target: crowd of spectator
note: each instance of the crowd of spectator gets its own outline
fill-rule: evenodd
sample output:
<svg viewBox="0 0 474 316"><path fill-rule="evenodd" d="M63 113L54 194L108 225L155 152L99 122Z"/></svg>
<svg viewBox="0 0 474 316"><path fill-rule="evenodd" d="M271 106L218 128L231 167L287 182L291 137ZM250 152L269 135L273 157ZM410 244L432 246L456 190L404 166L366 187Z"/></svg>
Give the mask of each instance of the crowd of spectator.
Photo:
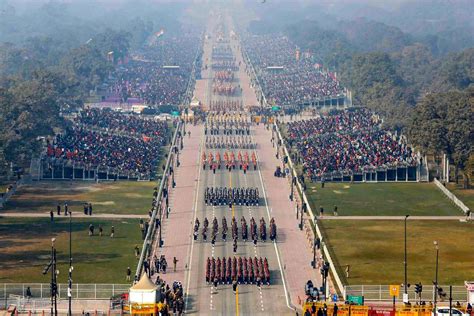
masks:
<svg viewBox="0 0 474 316"><path fill-rule="evenodd" d="M86 109L75 119L74 124L66 129L64 133L56 135L53 141L48 141L47 148L47 156L52 159L62 159L87 166L89 168L104 167L111 168L121 174L133 173L138 175L142 178L148 178L153 175L157 166L157 161L161 147L166 144L169 132L167 122L149 120L139 116L116 112L109 109Z"/></svg>
<svg viewBox="0 0 474 316"><path fill-rule="evenodd" d="M412 165L416 164L415 155L404 139L385 130L381 126L381 120L367 109L340 111L308 120L292 122L288 123L287 136L289 145L294 149L298 162L302 163L304 174L313 179L320 176L324 179L324 175L333 172L359 172L364 170L382 167L383 168Z"/></svg>
<svg viewBox="0 0 474 316"><path fill-rule="evenodd" d="M199 34L193 33L183 33L179 36L173 36L165 34L156 41L137 52L132 56L131 60L123 64L117 69L115 74L116 78L108 83L106 91L105 102L128 103L138 103L152 106L167 105L179 105L186 92L200 42Z"/></svg>
<svg viewBox="0 0 474 316"><path fill-rule="evenodd" d="M336 97L343 94L344 90L333 74L320 71L318 66L309 55L300 56L297 52L297 47L293 44L285 36L265 35L254 35L243 37L243 44L248 55L255 69L268 103L280 105L297 105L327 97Z"/></svg>

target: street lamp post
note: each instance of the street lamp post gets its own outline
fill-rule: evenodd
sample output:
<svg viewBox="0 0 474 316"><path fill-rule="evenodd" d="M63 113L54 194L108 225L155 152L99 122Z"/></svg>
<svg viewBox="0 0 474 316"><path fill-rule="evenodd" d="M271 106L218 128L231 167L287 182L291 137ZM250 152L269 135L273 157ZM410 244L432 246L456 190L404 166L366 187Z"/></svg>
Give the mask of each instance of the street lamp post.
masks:
<svg viewBox="0 0 474 316"><path fill-rule="evenodd" d="M406 298L406 304L408 301L408 291L407 272L407 220L409 216L410 215L406 215L405 217L404 224L404 290L405 296L404 301Z"/></svg>
<svg viewBox="0 0 474 316"><path fill-rule="evenodd" d="M434 315L437 315L437 301L438 283L438 277L439 259L439 245L437 241L434 241L434 243L436 250L436 261L435 278L434 301L434 312L433 310Z"/></svg>
<svg viewBox="0 0 474 316"><path fill-rule="evenodd" d="M72 273L73 269L72 262L72 212L70 212L69 215L69 266L68 293L68 316L72 316Z"/></svg>

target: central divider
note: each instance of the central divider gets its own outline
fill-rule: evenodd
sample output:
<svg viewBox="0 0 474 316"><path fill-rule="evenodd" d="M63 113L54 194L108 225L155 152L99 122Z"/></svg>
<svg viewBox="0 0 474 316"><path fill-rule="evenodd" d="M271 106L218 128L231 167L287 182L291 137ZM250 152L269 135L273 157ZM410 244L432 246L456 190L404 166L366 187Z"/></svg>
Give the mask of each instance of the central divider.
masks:
<svg viewBox="0 0 474 316"><path fill-rule="evenodd" d="M170 146L167 160L159 188L158 193L156 198L157 202L154 206L151 219L149 221L150 225L148 227L147 233L143 243L142 249L136 271L135 275L136 279L140 279L144 260L149 254L156 229L156 217L159 209L161 218L161 205L163 198L163 189L164 185L169 179L170 173L169 175L170 165L173 157L174 158L176 154L174 151L175 145L176 147L177 136L181 129L183 124L178 119L178 123L173 136ZM160 230L162 226L162 222L160 217Z"/></svg>

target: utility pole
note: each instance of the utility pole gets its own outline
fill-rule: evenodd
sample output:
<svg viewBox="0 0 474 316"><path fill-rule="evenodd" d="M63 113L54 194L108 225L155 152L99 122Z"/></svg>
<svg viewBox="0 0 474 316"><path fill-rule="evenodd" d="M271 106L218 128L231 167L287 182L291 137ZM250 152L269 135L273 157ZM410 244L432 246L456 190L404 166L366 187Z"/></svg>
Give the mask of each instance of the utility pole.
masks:
<svg viewBox="0 0 474 316"><path fill-rule="evenodd" d="M69 268L68 289L68 316L72 316L72 273L73 269L72 262L72 212L70 212L69 215Z"/></svg>
<svg viewBox="0 0 474 316"><path fill-rule="evenodd" d="M434 241L434 243L436 250L436 262L435 279L434 284L435 282L434 295L434 312L433 310L434 315L437 315L437 304L438 286L438 275L439 257L439 246L437 241Z"/></svg>
<svg viewBox="0 0 474 316"><path fill-rule="evenodd" d="M51 259L47 266L43 269L42 274L45 275L51 270L51 271L50 294L51 298L51 315L57 316L57 280L56 257L56 251L54 243L55 243L55 238L51 238Z"/></svg>
<svg viewBox="0 0 474 316"><path fill-rule="evenodd" d="M407 220L409 216L410 215L406 215L405 217L404 224L404 295L404 303L408 303L408 292L407 273Z"/></svg>

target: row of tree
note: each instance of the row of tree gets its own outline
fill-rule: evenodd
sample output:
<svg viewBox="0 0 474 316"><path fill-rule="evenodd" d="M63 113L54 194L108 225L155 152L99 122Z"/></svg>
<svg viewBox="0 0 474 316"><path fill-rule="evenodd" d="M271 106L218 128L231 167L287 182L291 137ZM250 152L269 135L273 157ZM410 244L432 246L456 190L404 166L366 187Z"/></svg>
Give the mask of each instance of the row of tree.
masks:
<svg viewBox="0 0 474 316"><path fill-rule="evenodd" d="M10 44L4 44L0 46L0 175L5 175L10 169L10 165L23 168L28 166L32 157L38 154L43 144L42 139L55 133L64 128L67 123L62 117L62 113L81 107L91 91L103 84L108 78L113 76L117 61L128 55L133 41L138 36L129 32L108 29L101 33L97 34L87 42L70 49L62 50L55 39L47 37L36 37L29 40L22 46ZM148 35L141 34L143 42L153 32L149 28ZM113 52L113 61L108 58L108 52ZM143 29L139 28L138 32L142 33Z"/></svg>
<svg viewBox="0 0 474 316"><path fill-rule="evenodd" d="M474 83L474 47L440 56L435 55L430 47L422 43L411 40L409 36L391 27L381 27L380 23L372 22L364 25L371 31L358 33L358 27L353 25L353 30L348 37L348 23L342 23L340 31L321 28L317 22L305 20L285 27L283 32L304 51L310 51L315 62L321 63L324 67L336 72L343 84L352 90L355 104L367 106L383 116L386 126L407 134L411 143L423 152L437 156L446 153L459 171L463 171L466 180L469 175L469 160L472 155L474 135L473 113L474 109L473 87ZM258 33L266 30L259 28Z"/></svg>

